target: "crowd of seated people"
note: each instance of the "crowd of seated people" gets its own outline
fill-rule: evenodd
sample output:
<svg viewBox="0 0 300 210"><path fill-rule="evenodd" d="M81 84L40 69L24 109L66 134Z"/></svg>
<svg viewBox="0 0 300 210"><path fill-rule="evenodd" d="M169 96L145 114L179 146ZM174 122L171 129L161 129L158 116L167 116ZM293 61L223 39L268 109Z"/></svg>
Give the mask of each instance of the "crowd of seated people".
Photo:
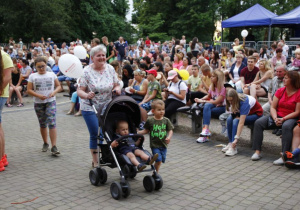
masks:
<svg viewBox="0 0 300 210"><path fill-rule="evenodd" d="M235 45L232 49L222 48L220 53L207 43L203 46L196 36L185 49L179 39L173 39L162 44L151 41L147 45L141 38L135 45L129 45L121 36L118 42L108 42L108 37L103 37L102 42L107 48L107 62L113 66L123 88L122 94L126 94L132 97L140 106L142 121L138 129L143 129L144 124L151 113L151 101L158 99L165 100L165 116L169 118L175 113L179 107L190 106L195 103L203 105L203 129L197 142L202 143L209 141L211 134L209 127L212 117L219 118L227 123L227 135L230 143L222 150L228 157L238 154L237 145L244 125L254 125L254 131L255 135L253 145L254 153L251 160L259 160L262 156L263 130L272 129L282 137L282 150L282 154L295 151L294 159L284 156L273 163L280 166L286 161L295 161L295 157L298 157L299 137L299 129L295 126L300 114L299 75L297 71L287 71L286 44L282 40L273 44L269 50L265 45L259 51L245 48L245 43L239 45L239 40L235 39ZM73 53L75 45L80 45L80 42L73 42L68 46L64 42L60 49L52 42L42 42L32 43L32 48L23 54L10 48L8 49L20 65L21 69L16 68L15 73L20 72L19 82L15 85L12 81L12 91L16 91L16 87L20 86L28 76L30 64L35 57L39 55L47 56L49 65L61 81L69 81L73 79L60 74L58 62L60 56L67 53ZM68 114L73 114L78 98L75 91L72 96L72 104ZM100 44L100 40L96 38L89 44L83 44L88 53L92 47ZM300 48L296 50L296 55L291 65L300 66ZM258 97L265 97L269 100L264 104L259 104ZM86 60L81 62L85 65L91 64L91 60L88 54ZM125 45L125 53L119 56L121 50ZM23 104L18 93L19 104ZM186 71L189 76L184 79Z"/></svg>

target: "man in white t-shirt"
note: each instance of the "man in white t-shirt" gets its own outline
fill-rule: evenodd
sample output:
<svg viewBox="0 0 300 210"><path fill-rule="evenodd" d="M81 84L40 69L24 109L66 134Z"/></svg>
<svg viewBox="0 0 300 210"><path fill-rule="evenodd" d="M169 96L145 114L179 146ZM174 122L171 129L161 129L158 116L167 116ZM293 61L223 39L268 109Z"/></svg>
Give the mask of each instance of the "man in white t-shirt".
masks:
<svg viewBox="0 0 300 210"><path fill-rule="evenodd" d="M284 40L281 40L281 41L283 45L282 50L283 50L282 54L287 58L288 58L288 54L289 50L288 44L287 46Z"/></svg>

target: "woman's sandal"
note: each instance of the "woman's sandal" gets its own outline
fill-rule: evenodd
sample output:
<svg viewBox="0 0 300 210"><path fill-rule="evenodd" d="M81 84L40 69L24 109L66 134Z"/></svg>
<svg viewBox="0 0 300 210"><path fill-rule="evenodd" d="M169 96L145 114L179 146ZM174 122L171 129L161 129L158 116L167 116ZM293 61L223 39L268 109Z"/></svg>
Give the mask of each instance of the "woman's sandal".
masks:
<svg viewBox="0 0 300 210"><path fill-rule="evenodd" d="M74 113L74 111L69 111L65 114L68 115L73 115Z"/></svg>
<svg viewBox="0 0 300 210"><path fill-rule="evenodd" d="M24 107L24 104L23 103L19 103L21 104L17 105L17 107Z"/></svg>
<svg viewBox="0 0 300 210"><path fill-rule="evenodd" d="M5 103L5 106L9 108L13 107L14 106L9 103Z"/></svg>

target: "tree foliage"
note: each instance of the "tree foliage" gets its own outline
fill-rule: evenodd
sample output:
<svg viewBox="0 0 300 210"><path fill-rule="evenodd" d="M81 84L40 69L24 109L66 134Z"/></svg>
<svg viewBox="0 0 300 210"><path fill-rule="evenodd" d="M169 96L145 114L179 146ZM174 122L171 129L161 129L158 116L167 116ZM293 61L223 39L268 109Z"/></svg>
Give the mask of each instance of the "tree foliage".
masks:
<svg viewBox="0 0 300 210"><path fill-rule="evenodd" d="M41 36L50 37L56 42L69 41L79 38L83 40L89 40L93 38L95 33L98 38L106 36L111 40L116 40L120 35L126 39L131 40L131 34L135 32L130 23L126 22L126 14L129 8L128 0L41 0L14 0L13 2L9 0L1 0L0 9L0 42L7 41L10 36L16 39L22 38L23 42L27 42L39 40Z"/></svg>
<svg viewBox="0 0 300 210"><path fill-rule="evenodd" d="M152 39L157 40L162 40L173 37L180 38L184 34L189 41L194 37L198 37L202 41L211 41L216 30L216 22L219 21L225 20L249 8L257 3L276 14L280 15L293 9L299 4L299 0L250 0L246 1L242 0L211 0L207 1L191 0L188 1L184 0L153 0L149 1L141 0L134 0L134 4L133 23L137 24L139 29L139 36L148 36ZM226 30L224 39L231 40L240 36L240 33L243 28L231 28ZM256 36L257 40L262 40L266 38L268 28L253 28L252 33ZM276 32L279 29L272 29ZM273 33L274 38L276 34Z"/></svg>

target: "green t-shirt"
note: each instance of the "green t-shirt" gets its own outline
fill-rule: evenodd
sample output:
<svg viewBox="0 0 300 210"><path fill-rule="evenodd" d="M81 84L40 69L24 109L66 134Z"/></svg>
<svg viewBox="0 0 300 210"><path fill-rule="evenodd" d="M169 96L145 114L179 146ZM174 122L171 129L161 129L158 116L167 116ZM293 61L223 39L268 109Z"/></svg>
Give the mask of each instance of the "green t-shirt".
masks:
<svg viewBox="0 0 300 210"><path fill-rule="evenodd" d="M167 148L167 144L165 141L169 131L174 129L174 127L169 119L165 117L164 116L162 120L157 120L153 117L149 117L151 118L148 118L144 126L145 129L149 130L150 138L150 147L152 148L156 148L163 147Z"/></svg>
<svg viewBox="0 0 300 210"><path fill-rule="evenodd" d="M193 75L189 77L188 82L188 83L186 84L191 85L191 91L194 92L198 91L198 88L201 82L201 81L200 77L194 77Z"/></svg>
<svg viewBox="0 0 300 210"><path fill-rule="evenodd" d="M158 81L155 80L154 82L149 82L148 85L148 90L149 96L151 96L153 92L153 90L157 90L157 93L154 99L162 99L161 92L161 87Z"/></svg>

